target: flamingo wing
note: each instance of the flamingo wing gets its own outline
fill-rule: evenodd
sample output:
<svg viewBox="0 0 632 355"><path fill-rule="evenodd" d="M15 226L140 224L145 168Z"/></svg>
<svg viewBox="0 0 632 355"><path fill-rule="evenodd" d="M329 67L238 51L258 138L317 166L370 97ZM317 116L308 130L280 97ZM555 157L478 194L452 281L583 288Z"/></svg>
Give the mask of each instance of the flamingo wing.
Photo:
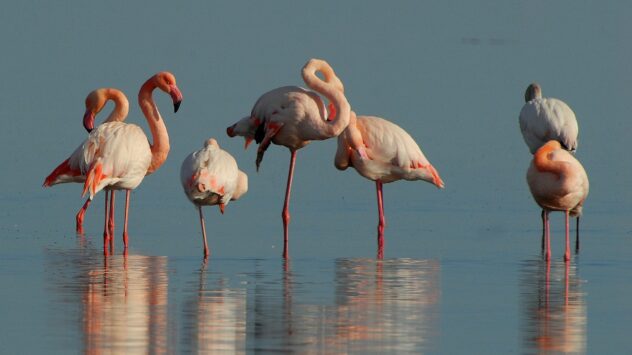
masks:
<svg viewBox="0 0 632 355"><path fill-rule="evenodd" d="M78 164L82 173L86 174L86 181L84 185L84 193L90 191L91 198L99 191L107 186L124 189L134 189L141 183L148 170L152 156L148 140L141 128L135 125L118 122L109 122L101 125L91 133L87 140L74 152L70 159L71 164Z"/></svg>

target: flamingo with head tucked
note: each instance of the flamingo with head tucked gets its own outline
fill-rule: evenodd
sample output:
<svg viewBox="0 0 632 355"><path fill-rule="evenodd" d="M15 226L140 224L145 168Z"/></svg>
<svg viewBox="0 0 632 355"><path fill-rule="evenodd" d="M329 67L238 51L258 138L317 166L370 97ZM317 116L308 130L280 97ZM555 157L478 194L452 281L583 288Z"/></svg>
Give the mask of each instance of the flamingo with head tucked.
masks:
<svg viewBox="0 0 632 355"><path fill-rule="evenodd" d="M525 103L520 111L519 120L520 127L523 138L531 153L533 154L542 146L550 140L556 140L560 142L562 148L573 153L576 151L578 144L578 125L576 117L572 109L564 101L554 98L543 98L541 87L536 83L532 83L527 88L525 92ZM577 216L576 223L576 239L577 251L579 247L579 216ZM544 250L545 235L544 216L545 212L543 209L542 214L543 227L542 238L542 247Z"/></svg>
<svg viewBox="0 0 632 355"><path fill-rule="evenodd" d="M589 183L587 175L582 165L574 156L564 149L558 141L552 140L537 150L527 172L527 181L533 197L538 204L544 211L544 221L546 250L545 255L546 260L550 260L550 241L549 220L548 216L550 211L561 211L565 212L566 234L566 245L564 260L570 260L569 223L569 215L581 216L583 204L589 192Z"/></svg>
<svg viewBox="0 0 632 355"><path fill-rule="evenodd" d="M378 225L378 259L383 257L385 219L384 214L382 184L402 180L421 180L429 182L440 188L444 188L444 183L436 170L426 158L417 144L407 132L397 125L382 118L370 116L358 116L352 111L348 127L338 136L338 146L335 158L335 167L342 170L352 167L362 176L376 182L377 199L379 220Z"/></svg>
<svg viewBox="0 0 632 355"><path fill-rule="evenodd" d="M125 95L119 90L112 88L101 88L90 92L85 101L86 110L83 119L84 128L90 133L93 127L89 126L90 122L94 122L96 116L104 107L109 100L113 101L115 105L113 110L103 123L124 121L128 114L129 108L129 104ZM63 162L49 174L45 180L43 186L48 187L59 183L76 182L85 182L85 176L81 173L78 160L71 161L68 159ZM83 206L78 212L76 216L76 230L77 234L83 234L83 222L86 211L92 200L88 198ZM110 213L111 219L109 222L111 230L113 227L113 212ZM114 192L112 189L111 198L114 199Z"/></svg>
<svg viewBox="0 0 632 355"><path fill-rule="evenodd" d="M289 203L297 150L307 145L310 141L327 139L338 136L345 128L349 122L350 106L344 94L335 83L341 83L332 68L325 60L311 59L305 65L302 70L302 76L307 86L313 90L308 90L294 86L281 87L270 91L262 95L257 101L252 109L250 117L246 117L227 129L228 136L240 135L245 137L247 144L249 140L254 139L260 143L257 154L256 165L258 170L265 152L271 143L287 147L291 154L289 171L282 214L284 233L284 242L283 257L288 258L288 227L290 220ZM330 107L335 113L328 116L327 109L319 94L324 96L330 103ZM319 79L315 72L321 72L326 80Z"/></svg>
<svg viewBox="0 0 632 355"><path fill-rule="evenodd" d="M101 189L112 190L126 189L126 203L125 207L123 239L126 252L128 247L128 222L130 191L138 186L146 175L153 173L163 164L167 157L170 147L167 129L153 100L152 95L154 89L158 88L172 96L176 113L182 100L182 95L176 84L175 76L168 72L160 72L146 81L141 88L138 97L139 103L150 128L154 144L150 144L142 129L137 125L120 122L110 122L101 125L96 129L92 130L87 140L82 143L69 158L69 163L78 165L80 173L85 176L83 194L89 193L91 200ZM106 214L104 232L104 253L108 255L107 244L111 237L108 225L108 208L106 199ZM95 121L89 117L85 123L87 129L92 129Z"/></svg>
<svg viewBox="0 0 632 355"><path fill-rule="evenodd" d="M248 179L246 174L238 169L235 159L227 152L221 149L215 139L211 138L205 142L204 147L188 155L182 163L180 172L181 182L185 193L191 202L198 207L200 221L203 237L204 255L206 259L209 254L202 205L218 205L222 214L230 201L239 199L248 190Z"/></svg>

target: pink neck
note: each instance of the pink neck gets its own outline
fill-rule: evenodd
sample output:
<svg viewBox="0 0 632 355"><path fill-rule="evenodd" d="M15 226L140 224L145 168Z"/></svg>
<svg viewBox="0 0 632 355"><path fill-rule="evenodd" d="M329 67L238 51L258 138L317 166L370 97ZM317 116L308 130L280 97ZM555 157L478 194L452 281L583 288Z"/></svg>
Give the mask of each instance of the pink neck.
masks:
<svg viewBox="0 0 632 355"><path fill-rule="evenodd" d="M142 110L150 128L153 140L151 144L152 160L147 173L149 174L154 172L163 164L167 157L170 149L169 139L167 130L163 120L152 97L152 93L156 86L155 82L150 78L141 88L138 97L139 104Z"/></svg>
<svg viewBox="0 0 632 355"><path fill-rule="evenodd" d="M322 60L312 59L304 67L302 73L303 78L307 86L313 90L324 96L334 105L337 116L333 121L323 121L322 124L323 139L337 136L346 128L349 123L350 115L350 106L342 90L342 84L335 74L333 70L328 63ZM321 80L316 74L317 71L322 72L325 77L326 81Z"/></svg>
<svg viewBox="0 0 632 355"><path fill-rule="evenodd" d="M548 143L538 149L535 154L533 160L534 165L538 171L543 172L548 172L560 177L567 171L567 164L564 162L551 160L550 155L556 150L561 149L554 144Z"/></svg>
<svg viewBox="0 0 632 355"><path fill-rule="evenodd" d="M125 120L128 114L129 110L129 103L127 99L123 93L117 90L108 90L108 98L114 101L115 105L114 109L107 118L104 122L121 122Z"/></svg>

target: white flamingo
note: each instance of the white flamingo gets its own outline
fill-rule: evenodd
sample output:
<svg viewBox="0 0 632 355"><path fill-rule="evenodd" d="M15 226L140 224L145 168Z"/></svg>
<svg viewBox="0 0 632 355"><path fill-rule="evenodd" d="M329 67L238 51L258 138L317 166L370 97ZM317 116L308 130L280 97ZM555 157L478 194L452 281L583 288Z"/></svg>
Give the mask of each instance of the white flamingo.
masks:
<svg viewBox="0 0 632 355"><path fill-rule="evenodd" d="M222 214L229 201L238 199L248 191L248 179L246 174L238 169L235 159L227 152L221 149L215 139L211 138L205 142L204 147L188 155L182 163L180 174L181 182L185 193L191 202L198 207L200 222L202 230L204 247L204 258L208 257L209 252L202 206L207 205L218 205Z"/></svg>
<svg viewBox="0 0 632 355"><path fill-rule="evenodd" d="M335 158L335 167L342 170L352 167L363 177L376 182L379 220L378 227L378 258L383 257L383 234L385 226L382 186L383 184L400 180L421 180L429 182L440 188L444 188L444 183L436 170L426 158L417 144L407 132L392 122L378 117L368 116L357 116L352 110L349 125L338 138L338 146Z"/></svg>
<svg viewBox="0 0 632 355"><path fill-rule="evenodd" d="M103 123L124 121L128 114L129 110L129 104L127 98L120 90L113 88L101 88L90 92L85 101L86 110L83 119L83 126L89 134L93 129L95 117L104 107L109 100L113 101L115 105L113 110ZM54 169L45 180L43 186L46 187L61 183L76 182L83 183L86 177L81 173L78 160L71 161L67 159ZM76 230L77 234L84 234L83 223L85 213L92 200L89 197L76 215ZM114 227L113 224L113 210L110 214L111 219L109 222L111 231ZM114 199L114 189L111 192L111 198Z"/></svg>

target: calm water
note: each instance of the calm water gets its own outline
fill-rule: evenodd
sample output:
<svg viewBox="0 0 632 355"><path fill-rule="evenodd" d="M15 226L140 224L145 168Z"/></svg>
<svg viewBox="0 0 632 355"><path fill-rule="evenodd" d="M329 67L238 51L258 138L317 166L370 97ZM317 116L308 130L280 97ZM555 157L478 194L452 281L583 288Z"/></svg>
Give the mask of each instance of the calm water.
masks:
<svg viewBox="0 0 632 355"><path fill-rule="evenodd" d="M0 285L0 353L185 353L189 352L404 353L630 353L632 308L632 165L630 161L632 50L632 2L407 1L393 4L380 1L257 2L155 1L148 3L123 1L60 3L35 0L4 3L0 18L2 84L0 88ZM315 142L298 152L291 207L290 263L281 261L281 211L289 154L285 148L271 146L258 173L254 170L255 150L243 151L243 140L226 138L225 128L247 114L261 93L281 85L301 85L300 68L311 57L324 58L336 69L355 112L390 118L414 136L447 185L443 191L421 182L386 184L383 191L387 222L385 260L375 261L377 216L374 185L352 171L341 172L332 167L336 141ZM130 99L130 121L147 128L134 97L143 81L159 70L172 70L185 99L177 114L172 113L167 95L154 95L169 130L171 149L167 162L132 194L129 257L121 256L122 194L118 199L116 252L110 259L100 255L103 200L99 195L85 217L86 237L74 236L74 215L83 203L78 185L41 189L42 179L86 137L81 124L86 93L98 87L120 87ZM580 125L578 156L590 178L591 190L583 212L581 252L567 265L563 263L562 216L552 215L552 264L540 262L540 217L524 179L530 156L519 132L518 117L527 84L539 81L544 95L563 99L574 109ZM178 177L182 159L211 136L230 152L249 177L250 191L221 215L216 207L205 210L212 256L203 264L197 213L182 193Z"/></svg>

